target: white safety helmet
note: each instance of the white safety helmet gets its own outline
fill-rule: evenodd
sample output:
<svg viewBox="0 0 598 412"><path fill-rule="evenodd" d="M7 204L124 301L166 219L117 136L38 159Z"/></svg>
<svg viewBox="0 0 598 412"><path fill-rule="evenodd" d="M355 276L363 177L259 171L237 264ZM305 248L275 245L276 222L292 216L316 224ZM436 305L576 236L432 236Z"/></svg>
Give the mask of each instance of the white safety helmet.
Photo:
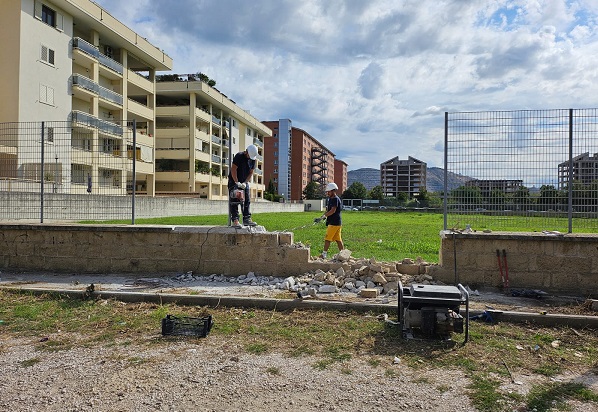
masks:
<svg viewBox="0 0 598 412"><path fill-rule="evenodd" d="M334 183L328 183L325 188L325 191L338 190L338 186Z"/></svg>
<svg viewBox="0 0 598 412"><path fill-rule="evenodd" d="M255 160L258 154L258 150L256 146L252 144L247 147L247 152L251 160Z"/></svg>

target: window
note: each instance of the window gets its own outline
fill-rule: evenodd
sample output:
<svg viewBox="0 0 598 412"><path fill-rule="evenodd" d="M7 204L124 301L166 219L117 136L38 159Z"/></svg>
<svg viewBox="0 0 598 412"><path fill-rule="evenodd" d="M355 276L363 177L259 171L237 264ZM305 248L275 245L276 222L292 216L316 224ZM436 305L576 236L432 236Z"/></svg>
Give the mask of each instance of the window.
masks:
<svg viewBox="0 0 598 412"><path fill-rule="evenodd" d="M274 156L278 156L278 151L274 151Z"/></svg>
<svg viewBox="0 0 598 412"><path fill-rule="evenodd" d="M41 84L40 83L39 96L39 102L53 106L54 106L54 89L51 87Z"/></svg>
<svg viewBox="0 0 598 412"><path fill-rule="evenodd" d="M55 62L55 51L51 49L46 46L42 45L41 48L41 56L40 56L42 61L50 65L54 66Z"/></svg>
<svg viewBox="0 0 598 412"><path fill-rule="evenodd" d="M54 142L54 128L52 127L48 127L44 129L46 130L45 131L44 135L45 139L44 140L48 142Z"/></svg>
<svg viewBox="0 0 598 412"><path fill-rule="evenodd" d="M45 5L42 5L42 21L49 25L53 27L56 27L56 12Z"/></svg>
<svg viewBox="0 0 598 412"><path fill-rule="evenodd" d="M278 142L274 142L274 147L278 147Z"/></svg>
<svg viewBox="0 0 598 412"><path fill-rule="evenodd" d="M48 25L62 31L63 29L63 16L59 13L54 10L41 2L40 0L36 0L34 4L34 13L35 17L43 22Z"/></svg>

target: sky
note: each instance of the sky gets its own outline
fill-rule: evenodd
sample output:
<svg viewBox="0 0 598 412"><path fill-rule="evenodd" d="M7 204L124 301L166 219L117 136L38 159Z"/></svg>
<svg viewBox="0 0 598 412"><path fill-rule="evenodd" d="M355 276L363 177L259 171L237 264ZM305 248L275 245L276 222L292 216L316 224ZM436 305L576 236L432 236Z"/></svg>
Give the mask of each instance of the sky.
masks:
<svg viewBox="0 0 598 412"><path fill-rule="evenodd" d="M378 170L380 163L397 156L402 159L412 156L427 163L429 167L443 167L444 112L500 110L598 108L598 1L594 0L276 0L95 0L99 5L173 58L173 73L203 73L217 82L215 87L261 121L290 119L294 127L303 129L348 164L348 170L370 167Z"/></svg>

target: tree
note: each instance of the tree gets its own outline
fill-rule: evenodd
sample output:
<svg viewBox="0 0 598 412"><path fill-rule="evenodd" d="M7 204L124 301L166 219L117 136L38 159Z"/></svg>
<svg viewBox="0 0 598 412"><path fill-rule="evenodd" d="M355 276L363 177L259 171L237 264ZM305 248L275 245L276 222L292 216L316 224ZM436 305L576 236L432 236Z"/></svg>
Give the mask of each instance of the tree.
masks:
<svg viewBox="0 0 598 412"><path fill-rule="evenodd" d="M325 197L320 187L317 182L311 181L305 187L302 193L304 199L313 200L321 199Z"/></svg>
<svg viewBox="0 0 598 412"><path fill-rule="evenodd" d="M371 199L382 201L384 197L384 194L381 186L380 185L376 185L378 186L373 187L371 191L369 192L368 197Z"/></svg>
<svg viewBox="0 0 598 412"><path fill-rule="evenodd" d="M450 196L451 204L456 205L459 207L470 208L476 207L482 204L482 197L480 187L475 187L461 186L457 188L450 191Z"/></svg>
<svg viewBox="0 0 598 412"><path fill-rule="evenodd" d="M519 186L514 194L513 199L514 203L522 207L530 204L531 202L530 193L529 188L528 188L524 186ZM519 206L518 209L519 211Z"/></svg>
<svg viewBox="0 0 598 412"><path fill-rule="evenodd" d="M399 206L404 206L409 199L409 197L407 193L403 192L398 192L396 198L397 202Z"/></svg>
<svg viewBox="0 0 598 412"><path fill-rule="evenodd" d="M421 187L417 199L419 203L419 207L428 207L430 203L430 197L429 193L425 187Z"/></svg>
<svg viewBox="0 0 598 412"><path fill-rule="evenodd" d="M277 190L274 184L273 179L270 179L268 185L268 189L267 187L266 193L275 194L277 194Z"/></svg>
<svg viewBox="0 0 598 412"><path fill-rule="evenodd" d="M367 190L364 185L360 182L355 182L346 190L345 190L341 196L344 199L365 199L367 196Z"/></svg>

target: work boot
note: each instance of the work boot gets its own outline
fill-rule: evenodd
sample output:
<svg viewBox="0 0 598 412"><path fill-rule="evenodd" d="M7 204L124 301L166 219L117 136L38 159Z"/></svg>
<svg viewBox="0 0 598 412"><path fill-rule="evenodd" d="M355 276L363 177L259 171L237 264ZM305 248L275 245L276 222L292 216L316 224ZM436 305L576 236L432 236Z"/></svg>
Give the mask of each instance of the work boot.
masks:
<svg viewBox="0 0 598 412"><path fill-rule="evenodd" d="M242 226L239 221L239 219L234 219L232 224L231 226L235 228L241 228Z"/></svg>
<svg viewBox="0 0 598 412"><path fill-rule="evenodd" d="M246 226L257 226L257 224L256 223L252 221L251 217L247 217L246 219L244 216L243 220L243 224Z"/></svg>

